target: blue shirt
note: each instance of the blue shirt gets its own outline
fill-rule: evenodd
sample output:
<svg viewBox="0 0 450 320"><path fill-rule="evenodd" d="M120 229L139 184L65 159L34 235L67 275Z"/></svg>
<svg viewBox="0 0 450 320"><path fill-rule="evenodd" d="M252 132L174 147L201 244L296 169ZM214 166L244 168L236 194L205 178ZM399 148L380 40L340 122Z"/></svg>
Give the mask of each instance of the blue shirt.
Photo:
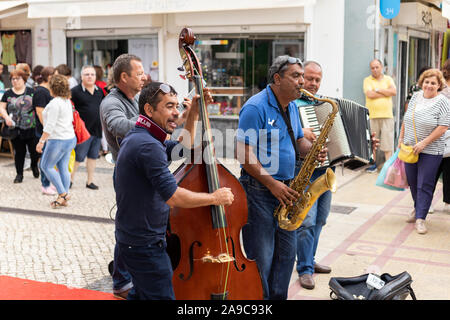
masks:
<svg viewBox="0 0 450 320"><path fill-rule="evenodd" d="M240 112L238 129L237 134L237 140L252 146L259 162L263 167L274 179L281 180L293 179L296 160L295 150L288 132L287 126L280 111L275 97L269 85L265 89L253 96L245 103ZM293 100L288 106L291 124L294 134L296 140L304 137L296 104Z"/></svg>
<svg viewBox="0 0 450 320"><path fill-rule="evenodd" d="M165 239L165 235L170 209L166 202L175 192L177 188L176 180L168 168L171 152L178 142L167 140L163 143L155 138L145 128L135 127L122 141L115 169L115 185L117 208L115 223L117 241L124 244L139 246L149 245Z"/></svg>

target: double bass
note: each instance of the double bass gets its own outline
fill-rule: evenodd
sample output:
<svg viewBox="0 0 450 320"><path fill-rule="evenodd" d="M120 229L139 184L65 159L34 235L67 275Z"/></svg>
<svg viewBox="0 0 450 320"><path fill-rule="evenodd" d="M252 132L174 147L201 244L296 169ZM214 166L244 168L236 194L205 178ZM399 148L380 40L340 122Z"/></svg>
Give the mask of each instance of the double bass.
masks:
<svg viewBox="0 0 450 320"><path fill-rule="evenodd" d="M247 222L247 201L245 191L237 178L220 163L216 159L209 120L203 90L203 82L201 66L191 46L196 39L193 33L189 28L185 28L180 32L179 43L179 48L186 77L195 84L196 92L200 95L199 104L199 114L202 125L202 157L193 161L186 161L173 172L179 186L195 192L204 192L211 193L221 187L230 187L234 195L234 202L229 206L211 206L188 209L175 207L171 209L167 234L169 247L168 252L172 262L175 297L182 300L252 300L263 299L263 292L261 279L255 262L246 258L243 252L240 237L241 230Z"/></svg>

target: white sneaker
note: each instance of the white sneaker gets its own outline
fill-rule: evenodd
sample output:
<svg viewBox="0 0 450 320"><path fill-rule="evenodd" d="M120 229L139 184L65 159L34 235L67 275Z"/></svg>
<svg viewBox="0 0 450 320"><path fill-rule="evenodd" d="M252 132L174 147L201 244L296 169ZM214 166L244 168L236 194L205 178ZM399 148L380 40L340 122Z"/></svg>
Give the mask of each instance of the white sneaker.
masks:
<svg viewBox="0 0 450 320"><path fill-rule="evenodd" d="M413 209L408 215L408 217L406 221L406 222L410 223L414 223L416 220L415 213L415 209Z"/></svg>
<svg viewBox="0 0 450 320"><path fill-rule="evenodd" d="M41 187L42 191L43 194L48 195L56 195L57 193L55 189L50 186L48 187Z"/></svg>
<svg viewBox="0 0 450 320"><path fill-rule="evenodd" d="M423 219L417 219L415 224L415 228L416 228L418 234L423 234L427 233L427 229L425 225L425 220Z"/></svg>
<svg viewBox="0 0 450 320"><path fill-rule="evenodd" d="M443 209L444 212L449 213L450 213L450 204L446 203L445 202Z"/></svg>

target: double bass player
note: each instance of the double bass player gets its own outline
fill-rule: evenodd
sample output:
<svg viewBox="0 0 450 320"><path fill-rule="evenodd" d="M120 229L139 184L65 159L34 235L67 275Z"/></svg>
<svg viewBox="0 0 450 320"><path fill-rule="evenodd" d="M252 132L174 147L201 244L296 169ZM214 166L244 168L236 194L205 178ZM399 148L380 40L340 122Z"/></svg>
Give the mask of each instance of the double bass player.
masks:
<svg viewBox="0 0 450 320"><path fill-rule="evenodd" d="M219 188L212 193L193 192L178 186L174 177L168 168L172 151L177 144L181 143L188 148L192 146L198 112L199 96L194 97L182 134L178 141L166 140L167 136L176 128L179 116L177 94L173 87L165 83L153 82L142 89L139 99L139 116L136 125L122 141L116 164L116 172L115 181L117 208L115 232L120 254L132 279L133 286L126 299L159 299L170 300L175 298L172 282L173 273L170 259L166 251L165 237L170 207L176 206L186 208L215 205L230 205L235 197L228 187ZM207 98L212 99L208 93Z"/></svg>

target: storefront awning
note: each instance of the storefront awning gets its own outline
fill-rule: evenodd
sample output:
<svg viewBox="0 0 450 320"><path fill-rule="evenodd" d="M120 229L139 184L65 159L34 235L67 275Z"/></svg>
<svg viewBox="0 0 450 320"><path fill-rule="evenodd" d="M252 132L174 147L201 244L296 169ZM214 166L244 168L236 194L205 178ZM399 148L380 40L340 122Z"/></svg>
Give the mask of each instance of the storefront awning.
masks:
<svg viewBox="0 0 450 320"><path fill-rule="evenodd" d="M236 0L216 1L194 0L131 0L127 1L119 0L28 0L28 18L69 17L76 17L122 15L153 14L192 12L198 12L234 10L301 7L315 4L316 0Z"/></svg>
<svg viewBox="0 0 450 320"><path fill-rule="evenodd" d="M14 15L26 12L27 10L26 5L27 1L0 1L0 19L1 19Z"/></svg>

